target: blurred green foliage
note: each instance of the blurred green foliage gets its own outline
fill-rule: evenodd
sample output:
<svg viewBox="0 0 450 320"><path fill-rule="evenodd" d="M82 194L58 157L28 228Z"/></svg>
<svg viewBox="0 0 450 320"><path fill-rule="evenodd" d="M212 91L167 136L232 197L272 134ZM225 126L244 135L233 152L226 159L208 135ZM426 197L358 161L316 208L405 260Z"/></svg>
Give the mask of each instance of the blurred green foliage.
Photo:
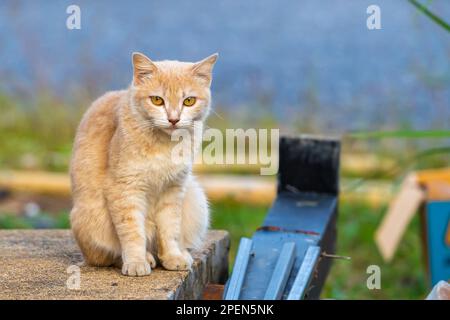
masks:
<svg viewBox="0 0 450 320"><path fill-rule="evenodd" d="M55 171L67 171L74 134L84 109L65 104L49 95L42 94L32 103L26 103L14 98L0 94L0 168L20 168L43 169Z"/></svg>
<svg viewBox="0 0 450 320"><path fill-rule="evenodd" d="M67 172L74 135L79 122L83 113L89 105L91 99L87 97L79 97L71 102L64 102L44 91L33 99L26 100L0 93L0 169L29 169ZM374 154L378 157L395 159L399 165L388 172L382 171L371 172L365 179L394 179L404 174L405 169L431 168L446 166L450 160L450 154L448 146L450 139L450 132L444 130L416 131L407 126L400 126L401 130L391 131L342 133L343 153L367 153ZM278 123L269 107L259 108L260 112L255 116L246 113L251 107L240 111L238 118L218 106L212 113L208 121L207 126L224 130L228 128L275 128L282 127L281 133L314 133L320 126L310 124L315 122L314 117L320 117L320 113L313 113L305 116L304 124L286 123ZM352 173L343 171L343 176L350 177L355 177ZM245 174L236 169L233 173Z"/></svg>

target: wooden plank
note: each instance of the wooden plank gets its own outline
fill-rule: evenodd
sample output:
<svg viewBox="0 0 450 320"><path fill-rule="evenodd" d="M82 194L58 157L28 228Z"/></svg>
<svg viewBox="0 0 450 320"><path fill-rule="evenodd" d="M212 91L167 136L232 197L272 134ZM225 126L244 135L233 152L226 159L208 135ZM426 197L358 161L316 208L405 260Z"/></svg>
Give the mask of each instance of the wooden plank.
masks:
<svg viewBox="0 0 450 320"><path fill-rule="evenodd" d="M274 177L243 176L209 175L197 176L200 183L205 190L210 201L219 201L232 199L237 202L258 205L270 205L276 197L276 182Z"/></svg>
<svg viewBox="0 0 450 320"><path fill-rule="evenodd" d="M342 173L354 176L369 176L375 173L391 171L393 167L395 167L397 162L394 158L383 156L377 154L361 153L355 153L346 153L342 154ZM194 173L207 174L222 174L226 173L239 174L249 174L260 175L260 168L266 166L259 163L255 164L216 164L210 159L209 164L199 163L195 163L194 168ZM258 159L257 154L252 157ZM227 155L224 155L224 159L226 159ZM245 159L249 159L248 155Z"/></svg>
<svg viewBox="0 0 450 320"><path fill-rule="evenodd" d="M423 170L416 172L416 177L417 183L426 189L426 194L427 200L431 201L450 200L450 168L446 168L442 169L437 169Z"/></svg>
<svg viewBox="0 0 450 320"><path fill-rule="evenodd" d="M450 183L442 181L432 181L428 182L424 185L426 193L426 197L427 201L446 201L450 200Z"/></svg>
<svg viewBox="0 0 450 320"><path fill-rule="evenodd" d="M18 191L43 194L51 194L59 196L66 196L70 195L70 183L69 176L64 173L56 173L37 171L17 171L9 170L7 171L0 171L0 188L7 189L13 191Z"/></svg>
<svg viewBox="0 0 450 320"><path fill-rule="evenodd" d="M210 201L220 201L232 199L237 202L254 205L268 205L272 204L276 196L276 183L275 178L243 175L213 175L201 175L197 177L200 183L205 190ZM28 192L38 194L43 194L66 197L70 196L70 183L68 175L64 173L34 172L21 171L0 171L0 189L22 192ZM376 206L386 203L391 197L392 192L391 188L391 184L381 181L369 181L347 192L342 193L341 198L346 201L364 201ZM345 180L346 185L351 185L353 180Z"/></svg>
<svg viewBox="0 0 450 320"><path fill-rule="evenodd" d="M375 234L375 241L384 260L391 261L394 255L398 245L410 221L421 205L425 198L425 192L418 186L415 174L411 174L405 179L399 192L389 206L388 210Z"/></svg>
<svg viewBox="0 0 450 320"><path fill-rule="evenodd" d="M450 183L450 168L445 168L441 169L435 169L423 170L416 172L416 174L417 182L421 184L426 184L433 181L440 181Z"/></svg>

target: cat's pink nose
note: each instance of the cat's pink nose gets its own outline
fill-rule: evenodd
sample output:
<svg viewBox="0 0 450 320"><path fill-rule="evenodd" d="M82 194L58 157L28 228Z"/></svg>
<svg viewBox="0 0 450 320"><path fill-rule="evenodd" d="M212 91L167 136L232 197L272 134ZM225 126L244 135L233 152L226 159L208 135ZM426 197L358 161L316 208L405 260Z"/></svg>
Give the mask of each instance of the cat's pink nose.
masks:
<svg viewBox="0 0 450 320"><path fill-rule="evenodd" d="M176 125L176 123L177 123L181 120L178 118L169 118L168 120L172 125Z"/></svg>

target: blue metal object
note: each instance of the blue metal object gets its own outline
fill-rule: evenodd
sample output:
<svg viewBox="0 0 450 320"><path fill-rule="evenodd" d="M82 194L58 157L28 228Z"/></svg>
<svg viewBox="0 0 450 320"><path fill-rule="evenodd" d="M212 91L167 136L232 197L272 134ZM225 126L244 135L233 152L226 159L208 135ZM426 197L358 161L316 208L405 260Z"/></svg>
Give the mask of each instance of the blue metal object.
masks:
<svg viewBox="0 0 450 320"><path fill-rule="evenodd" d="M450 202L446 201L432 201L427 204L426 217L428 252L428 262L431 278L431 286L433 286L441 280L448 281L450 280L450 244L446 242L446 237L450 227L449 220L450 222Z"/></svg>
<svg viewBox="0 0 450 320"><path fill-rule="evenodd" d="M280 141L278 183L278 194L263 224L253 235L252 255L244 262L246 271L242 271L241 258L236 260L232 276L224 296L225 300L230 298L246 300L257 299L286 299L294 286L301 288L301 297L305 299L318 299L331 264L330 259L318 259L317 264L303 264L307 252L314 252L307 249L313 247L330 254L335 253L338 188L340 144L338 140L309 137L292 138L283 136ZM280 255L287 243L295 243L292 266L288 267L291 259ZM302 287L294 281L299 272L308 278L306 287ZM237 276L241 282L240 293L236 293L239 287L235 284ZM232 283L234 291L229 293ZM277 270L281 270L279 275Z"/></svg>
<svg viewBox="0 0 450 320"><path fill-rule="evenodd" d="M228 283L224 298L226 300L235 300L239 299L240 291L241 293L242 286L251 252L252 246L252 240L246 238L242 238L240 242L239 249L235 261L234 269L231 277Z"/></svg>
<svg viewBox="0 0 450 320"><path fill-rule="evenodd" d="M336 196L313 193L294 193L284 192L278 195L263 224L253 235L253 254L249 261L240 298L245 300L262 299L267 289L281 249L285 242L296 242L294 265L288 279L282 299L286 298L299 270L308 247L315 245L321 246L328 253L334 253L336 211L337 201ZM314 299L319 297L321 284L324 279L318 278L321 282L316 284L316 291L312 292ZM324 277L328 269L322 269L319 276ZM324 259L326 264L330 261L328 259ZM313 204L305 206L304 203Z"/></svg>
<svg viewBox="0 0 450 320"><path fill-rule="evenodd" d="M312 279L314 270L317 264L318 260L320 256L320 247L316 246L310 246L307 251L297 275L287 298L287 300L299 300L303 298L310 283Z"/></svg>
<svg viewBox="0 0 450 320"><path fill-rule="evenodd" d="M263 300L276 300L280 299L282 295L293 265L295 258L295 242L289 242L284 244L280 253L277 263L275 267L265 295Z"/></svg>

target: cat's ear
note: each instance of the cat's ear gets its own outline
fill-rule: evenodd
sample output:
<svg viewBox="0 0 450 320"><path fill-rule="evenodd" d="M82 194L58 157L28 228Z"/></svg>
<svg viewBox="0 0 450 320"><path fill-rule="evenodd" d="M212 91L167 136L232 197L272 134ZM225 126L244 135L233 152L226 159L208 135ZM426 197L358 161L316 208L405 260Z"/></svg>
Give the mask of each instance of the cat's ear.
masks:
<svg viewBox="0 0 450 320"><path fill-rule="evenodd" d="M195 76L206 83L208 86L211 84L212 76L212 70L214 65L217 60L218 56L218 53L215 53L202 60L198 62L194 63L193 69L194 75Z"/></svg>
<svg viewBox="0 0 450 320"><path fill-rule="evenodd" d="M148 57L143 54L135 51L132 55L133 71L133 80L134 84L142 84L146 78L150 78L153 73L157 71L157 67Z"/></svg>

